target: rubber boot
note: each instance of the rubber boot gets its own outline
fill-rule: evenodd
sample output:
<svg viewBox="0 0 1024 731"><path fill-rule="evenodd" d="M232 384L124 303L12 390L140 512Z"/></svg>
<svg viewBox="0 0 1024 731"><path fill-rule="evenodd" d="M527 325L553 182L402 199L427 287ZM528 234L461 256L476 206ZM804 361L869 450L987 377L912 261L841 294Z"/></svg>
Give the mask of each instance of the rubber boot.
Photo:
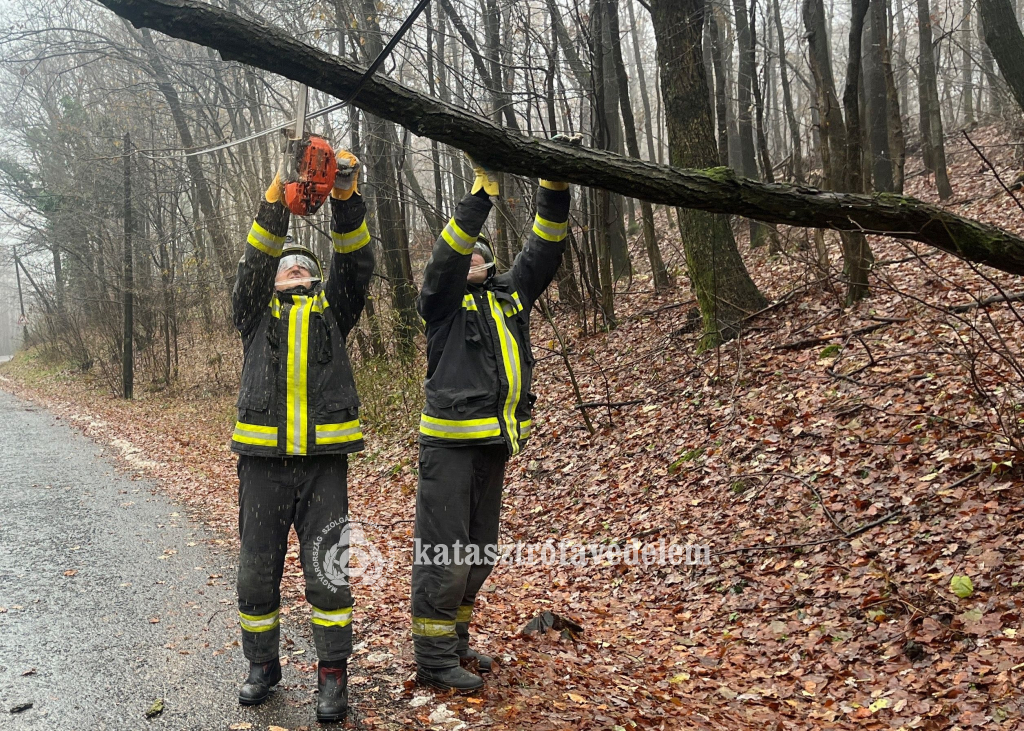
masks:
<svg viewBox="0 0 1024 731"><path fill-rule="evenodd" d="M278 659L263 663L250 663L249 675L241 687L239 694L239 701L240 705L252 706L261 704L268 698L271 687L279 683L282 677L280 663Z"/></svg>
<svg viewBox="0 0 1024 731"><path fill-rule="evenodd" d="M492 672L492 665L493 659L489 656L479 653L471 648L459 653L461 663L463 667L471 668L475 665L480 673L487 673Z"/></svg>
<svg viewBox="0 0 1024 731"><path fill-rule="evenodd" d="M316 714L318 722L331 722L344 720L347 714L348 706L347 679L347 661L341 661L334 667L320 667L318 671L318 694Z"/></svg>
<svg viewBox="0 0 1024 731"><path fill-rule="evenodd" d="M430 686L442 690L454 690L464 693L472 692L483 687L484 683L481 677L459 666L445 668L434 668L418 667L416 678L418 684Z"/></svg>

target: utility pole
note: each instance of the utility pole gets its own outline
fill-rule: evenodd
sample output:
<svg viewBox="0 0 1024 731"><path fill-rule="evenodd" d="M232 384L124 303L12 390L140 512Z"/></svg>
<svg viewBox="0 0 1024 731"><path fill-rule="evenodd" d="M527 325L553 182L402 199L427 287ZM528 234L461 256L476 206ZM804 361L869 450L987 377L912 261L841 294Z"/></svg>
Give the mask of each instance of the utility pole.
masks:
<svg viewBox="0 0 1024 731"><path fill-rule="evenodd" d="M131 185L130 167L131 157L131 144L130 133L126 132L124 138L124 209L123 288L124 297L123 301L124 313L122 378L124 399L133 399L133 290L134 286L133 267Z"/></svg>
<svg viewBox="0 0 1024 731"><path fill-rule="evenodd" d="M28 323L24 305L21 283L20 268L20 262L15 248L14 253L14 259L19 300L21 320L23 328L23 339L21 345L22 349L27 346L28 336Z"/></svg>

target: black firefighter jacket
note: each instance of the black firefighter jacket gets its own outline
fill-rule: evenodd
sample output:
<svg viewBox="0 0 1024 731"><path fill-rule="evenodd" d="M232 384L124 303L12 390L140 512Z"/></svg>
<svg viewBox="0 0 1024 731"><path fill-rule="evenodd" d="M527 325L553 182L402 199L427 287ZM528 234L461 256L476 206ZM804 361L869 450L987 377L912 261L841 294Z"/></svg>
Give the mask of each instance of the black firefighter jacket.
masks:
<svg viewBox="0 0 1024 731"><path fill-rule="evenodd" d="M426 325L428 369L425 385L426 405L420 421L420 443L425 445L450 446L505 444L510 455L516 455L529 437L534 396L530 390L534 360L530 343L529 322L531 306L553 279L564 251L570 200L569 191L555 191L542 187L538 189L535 223L525 246L508 272L491 277L482 285L466 284L473 247L491 208L491 201L470 194L459 204L453 217L434 246L418 301L418 310Z"/></svg>
<svg viewBox="0 0 1024 731"><path fill-rule="evenodd" d="M352 453L363 449L363 437L358 417L359 402L346 348L346 339L364 309L366 290L374 268L374 259L365 220L365 204L358 194L346 201L331 199L333 254L328 278L307 296L276 293L274 283L289 221L289 210L279 203L262 203L248 237L248 244L240 262L233 294L234 322L243 339L244 356L237 421L232 439L233 452L257 456L280 456Z"/></svg>

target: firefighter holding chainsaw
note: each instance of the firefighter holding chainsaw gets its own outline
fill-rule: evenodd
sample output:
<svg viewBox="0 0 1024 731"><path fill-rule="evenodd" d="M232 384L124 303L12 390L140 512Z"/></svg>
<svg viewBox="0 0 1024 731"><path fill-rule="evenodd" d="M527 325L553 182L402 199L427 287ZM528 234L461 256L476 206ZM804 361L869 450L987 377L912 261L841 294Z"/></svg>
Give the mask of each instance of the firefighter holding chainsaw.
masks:
<svg viewBox="0 0 1024 731"><path fill-rule="evenodd" d="M279 645L280 586L291 524L298 534L308 602L312 608L312 632L319 660L317 718L321 721L342 720L347 710L347 660L352 650L352 595L346 577L347 565L326 567L327 557L348 556L347 455L364 447L358 413L359 401L345 344L362 311L374 264L363 199L358 191L359 161L347 151L333 152L323 139L313 138L313 144L300 147L300 172L316 167L318 180L291 182L281 171L269 187L250 230L233 292L234 322L243 339L244 360L232 450L238 454L240 553L237 587L244 656L250 661L249 674L239 693L241 705L261 704L280 680ZM287 233L291 213L314 213L329 195L334 253L326 281L314 252L291 244Z"/></svg>
<svg viewBox="0 0 1024 731"><path fill-rule="evenodd" d="M438 239L425 271L417 308L426 324L427 350L426 406L420 418L420 448L412 581L412 631L419 683L440 688L470 691L483 687L483 679L462 665L490 673L493 660L471 648L469 632L476 596L496 562L503 480L507 460L521 451L530 435L534 395L530 390L533 363L529 329L531 307L551 282L563 256L570 202L568 184L540 180L534 225L527 242L507 273L495 274L493 253L479 235L492 207L490 197L499 193L494 174L477 166L475 183ZM555 137L575 144L579 138Z"/></svg>

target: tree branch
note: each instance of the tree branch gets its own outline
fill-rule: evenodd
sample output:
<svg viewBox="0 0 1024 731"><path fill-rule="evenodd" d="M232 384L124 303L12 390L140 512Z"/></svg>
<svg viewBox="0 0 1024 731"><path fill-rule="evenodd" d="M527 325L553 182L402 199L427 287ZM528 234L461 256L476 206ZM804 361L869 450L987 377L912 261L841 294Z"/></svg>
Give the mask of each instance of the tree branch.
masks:
<svg viewBox="0 0 1024 731"><path fill-rule="evenodd" d="M512 133L486 119L386 79L377 78L366 83L353 105L408 128L414 133L462 149L481 162L501 171L532 177L544 177L604 189L654 203L742 216L770 223L881 234L920 241L970 261L985 264L1013 274L1024 274L1024 239L992 226L966 219L941 208L911 198L888 194L863 195L827 192L805 187L762 183L740 177L726 167L703 170L676 169L604 151L580 149ZM260 21L249 20L196 0L99 0L104 5L139 27L145 27L216 49L224 59L238 61L282 75L343 99L359 81L362 69L348 61L308 45Z"/></svg>

